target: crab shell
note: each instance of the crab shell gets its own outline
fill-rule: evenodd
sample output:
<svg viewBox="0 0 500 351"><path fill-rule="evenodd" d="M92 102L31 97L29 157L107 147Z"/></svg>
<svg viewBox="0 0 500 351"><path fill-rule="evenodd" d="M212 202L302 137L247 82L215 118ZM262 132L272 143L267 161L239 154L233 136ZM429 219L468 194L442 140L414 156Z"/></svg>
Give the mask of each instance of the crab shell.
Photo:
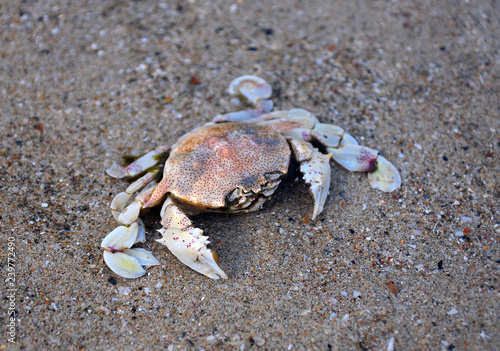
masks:
<svg viewBox="0 0 500 351"><path fill-rule="evenodd" d="M154 204L168 192L172 200L187 213L194 214L201 212L247 212L258 209L259 205L272 194L282 179L288 172L291 154L291 150L285 137L269 127L247 124L226 123L202 126L183 136L172 149L164 168L163 180L156 188L149 202Z"/></svg>

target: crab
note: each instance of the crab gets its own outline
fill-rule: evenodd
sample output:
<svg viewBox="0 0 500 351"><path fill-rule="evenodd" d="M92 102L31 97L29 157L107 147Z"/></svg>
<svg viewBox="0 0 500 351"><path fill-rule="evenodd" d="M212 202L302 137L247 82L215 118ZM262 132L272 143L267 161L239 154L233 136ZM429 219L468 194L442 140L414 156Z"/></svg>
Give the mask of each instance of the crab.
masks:
<svg viewBox="0 0 500 351"><path fill-rule="evenodd" d="M160 213L162 229L157 230L163 237L156 240L167 247L180 261L194 270L212 279L227 278L226 273L221 269L216 253L207 247L209 241L201 229L195 227L189 217L202 212L242 213L257 211L274 192L289 170L292 159L298 163L305 183L308 184L314 201L313 220L322 212L330 186L330 163L331 159L353 172L366 172L371 186L386 192L394 191L401 185L401 178L396 168L377 151L367 147L358 145L357 141L340 127L320 122L314 115L303 109L294 109L287 111L272 111L271 86L264 80L255 76L246 75L236 79L230 84L229 93L247 100L254 108L217 116L212 121L185 134L172 146L161 146L147 153L127 166L114 165L106 171L111 177L136 179L125 191L116 195L111 204L111 209L114 217L120 225L106 236L102 242L104 261L113 272L125 278L138 278L146 273L145 267L160 264L152 253L142 248L132 248L136 243L145 241L144 225L139 216L141 210L162 204Z"/></svg>

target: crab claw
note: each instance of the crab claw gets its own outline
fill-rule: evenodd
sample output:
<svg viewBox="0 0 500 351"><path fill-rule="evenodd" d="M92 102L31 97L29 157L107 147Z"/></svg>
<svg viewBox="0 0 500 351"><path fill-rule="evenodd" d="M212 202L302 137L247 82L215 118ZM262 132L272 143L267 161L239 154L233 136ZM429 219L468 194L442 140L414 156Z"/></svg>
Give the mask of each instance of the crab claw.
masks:
<svg viewBox="0 0 500 351"><path fill-rule="evenodd" d="M205 246L209 243L207 237L202 235L202 230L195 228L191 228L187 230L177 229L163 229L157 230L162 234L162 238L155 241L164 245L183 263L192 269L213 279L218 279L220 278L227 279L227 276L218 265L218 260L216 254Z"/></svg>
<svg viewBox="0 0 500 351"><path fill-rule="evenodd" d="M331 171L329 161L331 155L325 155L313 148L311 144L302 140L296 139L290 139L289 142L292 147L295 157L300 164L300 169L303 174L303 178L306 183L310 185L310 192L313 197L315 204L312 219L314 220L317 215L321 213L328 194L328 192L330 185L330 177Z"/></svg>
<svg viewBox="0 0 500 351"><path fill-rule="evenodd" d="M127 249L122 252L127 255L135 258L140 264L140 265L148 267L148 266L157 265L159 264L159 262L152 254L152 253L144 249L140 248L137 248L133 249Z"/></svg>
<svg viewBox="0 0 500 351"><path fill-rule="evenodd" d="M317 215L321 213L329 191L331 170L329 162L330 155L325 155L314 149L310 160L303 162L300 167L301 172L304 174L303 178L306 183L310 184L310 192L313 197L315 203L312 217L313 221Z"/></svg>
<svg viewBox="0 0 500 351"><path fill-rule="evenodd" d="M109 175L114 178L133 177L140 174L153 167L161 163L163 157L171 148L167 146L162 146L149 152L127 166L123 167L118 164L113 165L105 172Z"/></svg>
<svg viewBox="0 0 500 351"><path fill-rule="evenodd" d="M160 212L163 228L158 231L162 234L162 238L157 241L166 246L180 261L194 270L213 279L218 279L220 278L227 279L227 276L218 265L218 260L215 252L205 247L209 242L207 237L203 235L203 231L193 226L190 220L179 207L174 204L170 198L167 198Z"/></svg>

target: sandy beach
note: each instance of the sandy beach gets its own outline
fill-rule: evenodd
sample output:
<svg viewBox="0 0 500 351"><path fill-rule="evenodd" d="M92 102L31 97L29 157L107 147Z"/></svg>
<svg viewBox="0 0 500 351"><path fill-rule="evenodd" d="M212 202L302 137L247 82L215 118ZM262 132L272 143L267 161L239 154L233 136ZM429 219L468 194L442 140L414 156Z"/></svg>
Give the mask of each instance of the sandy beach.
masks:
<svg viewBox="0 0 500 351"><path fill-rule="evenodd" d="M2 335L0 350L495 350L500 349L499 241L500 163L500 4L496 1L234 1L4 1L0 6L0 189L1 260L3 269ZM400 170L402 187L391 194L370 188L365 174L352 173L332 163L331 188L323 211L314 221L310 220L314 204L299 173L285 180L260 212L248 214L200 214L192 221L207 234L229 280L212 280L184 266L164 247L155 242L161 227L158 207L143 212L147 242L141 246L152 251L161 262L138 280L119 278L104 264L100 242L117 225L109 208L112 198L127 187L128 182L111 178L104 171L124 155L138 156L161 145L172 144L182 135L219 114L241 109L226 91L231 80L246 73L262 77L272 85L275 110L299 107L311 111L321 122L339 125L364 145L378 150Z"/></svg>

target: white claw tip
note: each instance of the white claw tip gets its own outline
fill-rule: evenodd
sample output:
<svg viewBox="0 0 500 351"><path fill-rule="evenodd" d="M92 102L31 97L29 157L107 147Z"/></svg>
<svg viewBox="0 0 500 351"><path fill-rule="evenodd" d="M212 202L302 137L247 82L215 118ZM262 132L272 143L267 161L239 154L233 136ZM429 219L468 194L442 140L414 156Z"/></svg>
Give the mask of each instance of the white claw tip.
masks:
<svg viewBox="0 0 500 351"><path fill-rule="evenodd" d="M385 192L391 192L397 190L401 185L401 177L395 166L383 157L378 155L376 170L373 172L368 174L368 179L372 187L381 190Z"/></svg>

